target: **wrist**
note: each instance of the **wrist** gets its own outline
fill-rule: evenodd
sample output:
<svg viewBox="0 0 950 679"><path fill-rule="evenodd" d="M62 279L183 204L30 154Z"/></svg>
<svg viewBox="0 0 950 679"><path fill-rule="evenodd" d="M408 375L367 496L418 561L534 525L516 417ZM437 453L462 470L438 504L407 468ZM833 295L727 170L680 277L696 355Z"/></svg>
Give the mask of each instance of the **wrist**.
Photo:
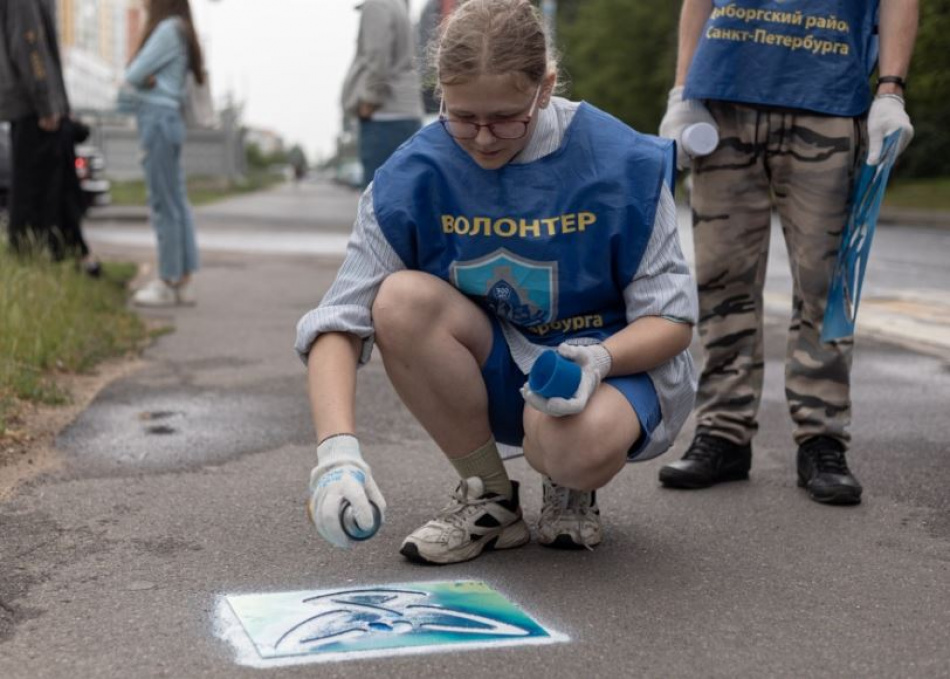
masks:
<svg viewBox="0 0 950 679"><path fill-rule="evenodd" d="M613 357L610 351L606 345L602 343L593 346L597 351L597 356L595 360L595 365L598 373L602 379L606 378L611 372L613 365Z"/></svg>
<svg viewBox="0 0 950 679"><path fill-rule="evenodd" d="M358 440L353 434L342 433L329 436L321 441L317 448L318 461L321 467L326 467L349 463L364 464Z"/></svg>
<svg viewBox="0 0 950 679"><path fill-rule="evenodd" d="M878 77L876 93L881 94L897 94L903 96L906 90L907 86L906 80L902 76L894 75L882 75Z"/></svg>
<svg viewBox="0 0 950 679"><path fill-rule="evenodd" d="M882 92L875 95L875 100L888 99L892 99L898 101L903 108L905 105L905 101L903 97L899 94L893 93Z"/></svg>
<svg viewBox="0 0 950 679"><path fill-rule="evenodd" d="M904 88L894 83L882 83L877 86L876 92L876 96L880 96L886 94L899 96L903 99Z"/></svg>

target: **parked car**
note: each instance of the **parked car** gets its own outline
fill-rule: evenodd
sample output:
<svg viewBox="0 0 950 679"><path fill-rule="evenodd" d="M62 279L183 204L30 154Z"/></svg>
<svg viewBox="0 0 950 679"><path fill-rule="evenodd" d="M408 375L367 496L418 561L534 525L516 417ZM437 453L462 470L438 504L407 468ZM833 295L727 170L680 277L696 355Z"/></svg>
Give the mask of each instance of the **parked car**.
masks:
<svg viewBox="0 0 950 679"><path fill-rule="evenodd" d="M346 186L353 188L361 188L363 179L363 168L359 160L353 159L348 159L339 163L336 167L336 172L335 181Z"/></svg>
<svg viewBox="0 0 950 679"><path fill-rule="evenodd" d="M100 150L93 145L86 143L75 146L76 170L84 196L86 207L108 205L111 201L111 184L105 175L105 159ZM9 123L0 122L0 209L5 209L8 205L12 171Z"/></svg>
<svg viewBox="0 0 950 679"><path fill-rule="evenodd" d="M76 159L75 163L77 175L80 181L87 207L109 205L111 201L111 182L105 177L105 159L99 148L87 143L76 146L75 151Z"/></svg>

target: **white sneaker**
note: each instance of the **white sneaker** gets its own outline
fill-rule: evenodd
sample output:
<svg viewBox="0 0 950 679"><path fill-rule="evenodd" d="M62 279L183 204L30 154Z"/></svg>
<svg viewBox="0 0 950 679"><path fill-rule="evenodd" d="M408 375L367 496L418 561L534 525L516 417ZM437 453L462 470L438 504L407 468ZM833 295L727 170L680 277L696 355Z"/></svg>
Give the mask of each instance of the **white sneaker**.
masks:
<svg viewBox="0 0 950 679"><path fill-rule="evenodd" d="M177 302L179 305L188 306L194 306L197 302L196 294L195 294L193 282L191 281L179 285L174 288Z"/></svg>
<svg viewBox="0 0 950 679"><path fill-rule="evenodd" d="M177 296L174 288L166 283L161 279L156 279L137 291L133 296L133 303L139 306L150 307L168 307L177 305Z"/></svg>
<svg viewBox="0 0 950 679"><path fill-rule="evenodd" d="M592 549L602 541L603 537L602 523L596 501L596 492L579 491L559 486L544 475L542 511L538 523L538 540L541 545L559 549Z"/></svg>
<svg viewBox="0 0 950 679"><path fill-rule="evenodd" d="M479 477L472 477L460 482L452 502L433 519L415 531L404 540L400 553L413 562L431 564L446 564L467 561L480 555L484 550L516 548L525 544L530 540L530 532L522 517L519 501L518 482L512 482L512 496L510 500L498 494L484 492L484 483Z"/></svg>

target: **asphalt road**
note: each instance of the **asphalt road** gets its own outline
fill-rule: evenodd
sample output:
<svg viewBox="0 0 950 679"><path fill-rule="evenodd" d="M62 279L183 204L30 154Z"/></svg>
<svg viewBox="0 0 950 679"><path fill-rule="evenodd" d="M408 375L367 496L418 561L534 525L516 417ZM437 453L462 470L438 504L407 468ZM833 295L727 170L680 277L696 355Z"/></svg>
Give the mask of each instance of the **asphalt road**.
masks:
<svg viewBox="0 0 950 679"><path fill-rule="evenodd" d="M656 461L631 466L599 495L608 537L594 553L558 553L533 545L448 568L424 568L407 563L397 554L401 539L445 504L455 483L452 471L391 390L378 358L360 372L358 418L364 448L391 509L379 536L348 553L328 547L308 525L304 511L307 478L315 457L302 366L291 350L295 320L319 300L340 261L332 248L293 248L293 242L346 231L352 219L356 195L330 186L308 184L207 208L198 213L202 235L231 245L206 247L197 308L150 313L177 328L147 351L144 370L110 385L58 439L64 470L31 482L0 507L0 678L288 676L434 678L450 676L579 677L945 677L950 675L950 469L948 465L950 365L938 349L923 355L862 335L855 356L852 467L865 485L866 501L854 509L815 505L795 486L794 453L782 387L785 319L775 315L768 320L766 381L751 481L695 492L663 490L655 478L661 464L677 457L692 433L686 430L674 450ZM223 634L221 600L226 595L437 581L483 580L569 640L564 643L356 660L264 670L239 663L247 660ZM91 240L102 252L147 258L151 251L116 235L148 227L101 224L90 229ZM511 463L513 476L523 481L526 517L533 522L540 506L540 480L521 460ZM901 246L930 262L937 233L896 230ZM234 233L273 244L266 255L240 244ZM942 305L940 271L928 291ZM775 272L769 286L781 297L782 274Z"/></svg>

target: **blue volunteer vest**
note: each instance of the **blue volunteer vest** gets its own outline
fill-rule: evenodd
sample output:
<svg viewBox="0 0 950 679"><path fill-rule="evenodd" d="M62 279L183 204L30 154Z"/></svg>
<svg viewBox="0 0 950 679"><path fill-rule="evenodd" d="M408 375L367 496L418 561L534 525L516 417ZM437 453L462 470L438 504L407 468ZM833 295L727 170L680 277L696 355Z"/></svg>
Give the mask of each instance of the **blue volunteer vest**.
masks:
<svg viewBox="0 0 950 679"><path fill-rule="evenodd" d="M689 71L684 98L718 100L801 109L824 114L853 117L864 114L870 106L869 75L877 59L877 37L875 31L878 0L714 0L713 12L706 24Z"/></svg>
<svg viewBox="0 0 950 679"><path fill-rule="evenodd" d="M383 234L409 269L425 271L450 283L488 311L509 321L535 343L553 346L569 336L603 339L626 326L624 288L633 280L652 232L660 192L673 156L671 142L635 132L625 124L588 104L580 104L558 151L529 164L510 164L498 170L484 170L437 124L429 125L398 150L376 174L373 187L375 213Z"/></svg>

